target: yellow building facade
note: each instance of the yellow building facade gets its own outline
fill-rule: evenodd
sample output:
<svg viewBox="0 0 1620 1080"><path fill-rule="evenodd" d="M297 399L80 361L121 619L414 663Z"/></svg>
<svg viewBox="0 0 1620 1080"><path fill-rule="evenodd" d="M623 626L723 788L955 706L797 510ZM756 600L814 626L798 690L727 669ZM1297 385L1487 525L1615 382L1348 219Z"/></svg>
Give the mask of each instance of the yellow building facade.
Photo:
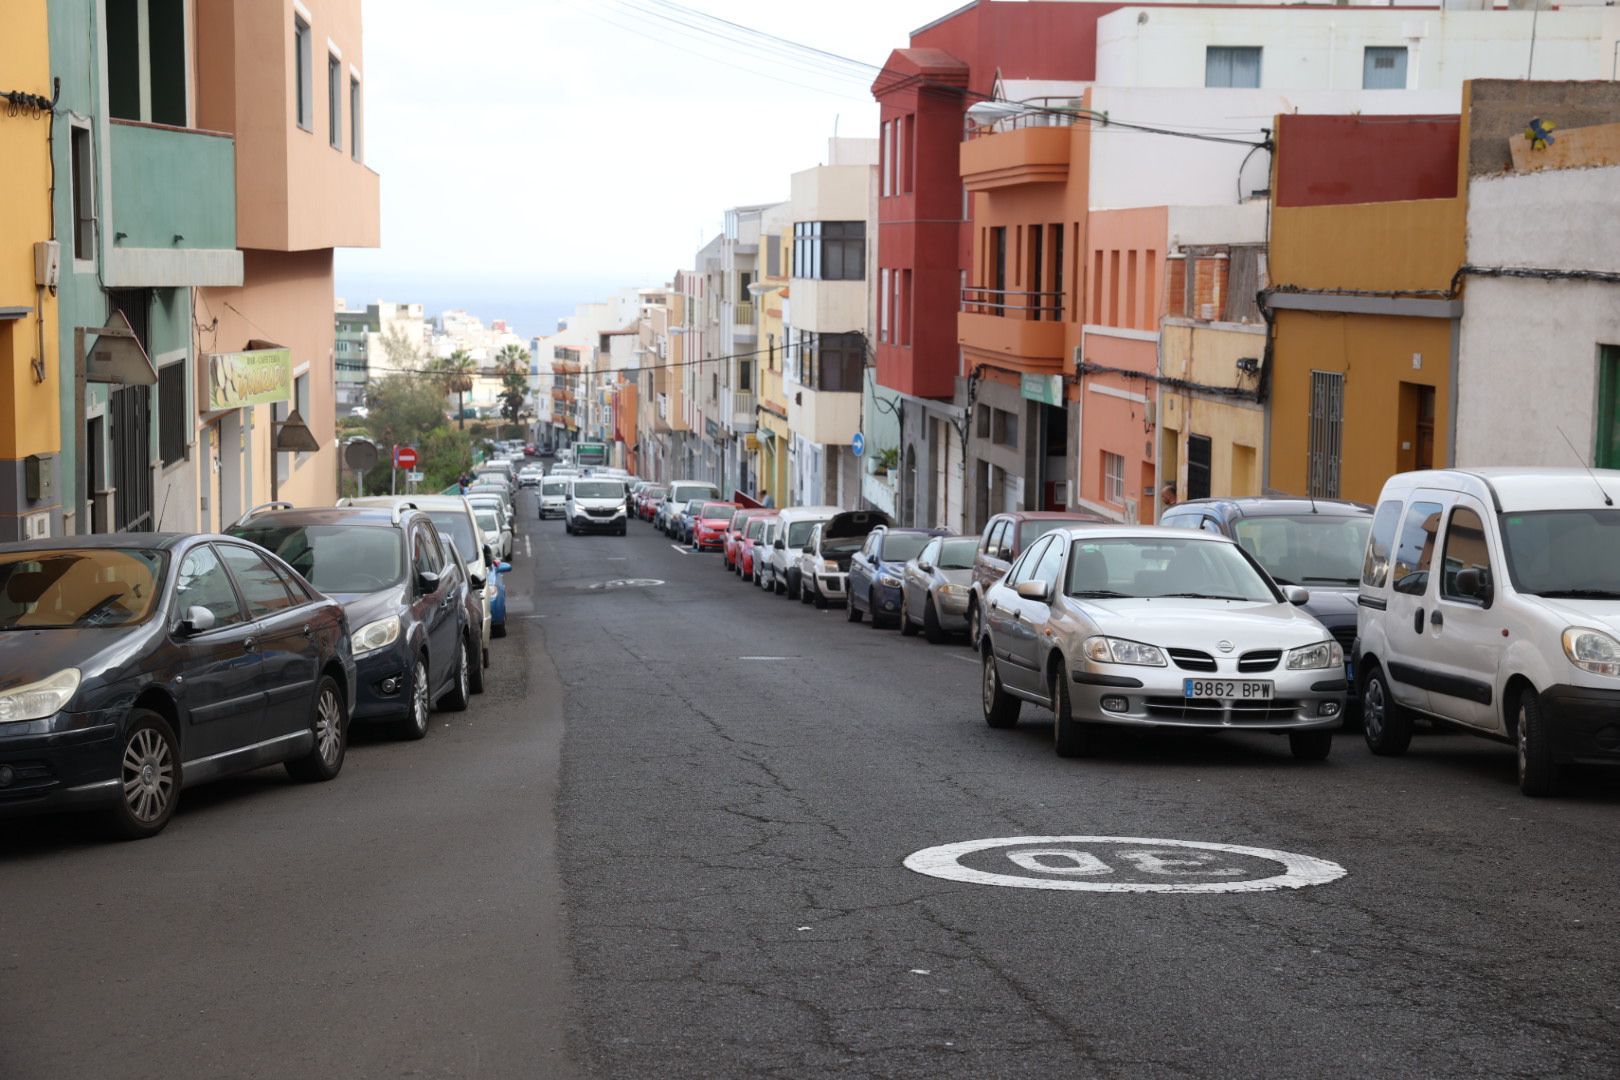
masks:
<svg viewBox="0 0 1620 1080"><path fill-rule="evenodd" d="M761 226L773 230L761 239L762 249L770 247L772 234L780 255L773 274L768 257L762 261L759 283L766 289L757 299L759 365L758 428L755 434L758 447L755 452L754 469L759 485L770 493L774 506L783 507L791 504L789 458L792 436L783 378L788 351L784 330L784 305L790 303L789 272L793 239L789 214L767 212Z"/></svg>
<svg viewBox="0 0 1620 1080"><path fill-rule="evenodd" d="M50 58L45 0L17 0L6 5L6 23L0 44L0 91L33 95L32 103L0 109L0 250L0 418L0 542L61 532L61 503L56 475L61 447L59 403L62 396L56 290L40 282L36 269L36 251L53 252L52 217L51 139L63 137L63 128L52 123Z"/></svg>
<svg viewBox="0 0 1620 1080"><path fill-rule="evenodd" d="M1265 445L1265 408L1250 396L1259 380L1257 362L1264 352L1265 329L1258 325L1199 322L1191 319L1165 318L1162 323L1160 341L1160 376L1173 382L1161 382L1158 394L1159 469L1161 481L1175 478L1182 498L1255 496L1262 494L1261 460ZM1231 388L1232 396L1183 387L1188 386Z"/></svg>

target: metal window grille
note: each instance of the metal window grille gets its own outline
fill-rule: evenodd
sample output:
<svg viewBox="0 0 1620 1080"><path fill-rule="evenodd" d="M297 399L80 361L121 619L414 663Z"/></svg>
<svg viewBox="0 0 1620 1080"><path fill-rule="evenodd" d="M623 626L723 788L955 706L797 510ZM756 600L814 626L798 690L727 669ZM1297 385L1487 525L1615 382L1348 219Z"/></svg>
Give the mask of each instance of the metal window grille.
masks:
<svg viewBox="0 0 1620 1080"><path fill-rule="evenodd" d="M186 458L188 451L185 381L186 364L182 361L169 364L159 370L158 389L158 427L160 459L164 467Z"/></svg>
<svg viewBox="0 0 1620 1080"><path fill-rule="evenodd" d="M1338 498L1340 490L1344 388L1343 373L1312 371L1311 376L1311 393L1308 461L1308 483L1310 496L1320 498Z"/></svg>
<svg viewBox="0 0 1620 1080"><path fill-rule="evenodd" d="M108 410L112 417L110 458L116 495L115 531L151 531L154 527L152 519L153 484L150 463L150 387L137 384L110 394Z"/></svg>

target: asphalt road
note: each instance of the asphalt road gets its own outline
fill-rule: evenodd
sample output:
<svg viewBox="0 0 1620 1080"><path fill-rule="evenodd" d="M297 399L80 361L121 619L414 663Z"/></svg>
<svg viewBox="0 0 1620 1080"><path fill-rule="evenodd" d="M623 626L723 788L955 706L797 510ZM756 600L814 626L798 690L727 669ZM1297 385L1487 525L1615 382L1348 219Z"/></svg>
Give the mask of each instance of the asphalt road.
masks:
<svg viewBox="0 0 1620 1080"><path fill-rule="evenodd" d="M102 846L70 822L8 824L0 841L0 1077L561 1076L1594 1076L1620 1075L1620 777L1592 773L1556 802L1521 798L1508 749L1461 736L1422 735L1405 759L1373 759L1352 732L1324 765L1300 765L1269 736L1111 738L1095 760L1058 760L1044 714L1031 708L1015 731L990 731L979 716L977 663L964 646L933 646L762 593L721 572L716 555L684 555L639 522L628 537L565 537L560 523L525 519L532 553L511 576L513 636L499 643L489 692L465 715L440 715L426 743L360 742L337 783L310 789L270 771L191 793L165 836L135 845ZM1071 835L1213 842L1294 852L1341 865L1344 877L1298 890L1178 894L1005 888L926 877L902 866L920 848L981 838ZM1134 869L1101 844L1101 870L1046 856L1026 878L1147 883L1184 848L1142 843ZM977 870L1017 871L999 852L963 859ZM1256 863L1222 855L1249 879Z"/></svg>

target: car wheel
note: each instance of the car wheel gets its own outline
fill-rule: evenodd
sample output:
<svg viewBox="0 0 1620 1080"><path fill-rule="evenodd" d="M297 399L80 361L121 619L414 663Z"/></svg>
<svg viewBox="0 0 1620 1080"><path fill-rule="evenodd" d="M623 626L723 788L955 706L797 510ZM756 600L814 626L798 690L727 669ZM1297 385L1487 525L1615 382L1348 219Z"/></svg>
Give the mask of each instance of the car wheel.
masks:
<svg viewBox="0 0 1620 1080"><path fill-rule="evenodd" d="M464 637L458 648L451 687L439 701L439 707L447 711L463 711L469 706L471 693L470 685L471 655L470 646Z"/></svg>
<svg viewBox="0 0 1620 1080"><path fill-rule="evenodd" d="M847 620L852 623L859 623L862 619L862 613L853 600L854 594L850 593L847 598L846 613Z"/></svg>
<svg viewBox="0 0 1620 1080"><path fill-rule="evenodd" d="M802 590L802 580L791 575L787 575L786 590L786 595L789 600L799 600Z"/></svg>
<svg viewBox="0 0 1620 1080"><path fill-rule="evenodd" d="M1066 666L1060 662L1052 673L1050 683L1050 695L1053 702L1054 722L1054 748L1057 755L1066 758L1088 756L1092 749L1092 733L1087 725L1073 717L1072 700Z"/></svg>
<svg viewBox="0 0 1620 1080"><path fill-rule="evenodd" d="M808 585L802 583L803 580L801 576L801 585L799 589L799 599L802 604L808 605L812 603L814 598L811 589Z"/></svg>
<svg viewBox="0 0 1620 1080"><path fill-rule="evenodd" d="M886 627L887 622L881 614L874 587L868 595L868 609L871 619L871 627L879 629Z"/></svg>
<svg viewBox="0 0 1620 1080"><path fill-rule="evenodd" d="M830 606L830 601L826 596L818 591L815 595L814 600L814 605L817 610L827 610Z"/></svg>
<svg viewBox="0 0 1620 1080"><path fill-rule="evenodd" d="M975 602L970 602L968 636L969 644L975 648L979 647L983 629L981 623L979 605Z"/></svg>
<svg viewBox="0 0 1620 1080"><path fill-rule="evenodd" d="M931 594L925 604L923 629L927 640L932 644L945 643L947 635L939 621L936 607Z"/></svg>
<svg viewBox="0 0 1620 1080"><path fill-rule="evenodd" d="M1517 705L1516 739L1519 788L1524 795L1536 797L1554 794L1557 790L1560 770L1552 759L1551 744L1535 690L1527 687L1519 693Z"/></svg>
<svg viewBox="0 0 1620 1080"><path fill-rule="evenodd" d="M776 595L781 596L785 595L787 591L787 587L785 581L779 578L773 572L772 590Z"/></svg>
<svg viewBox="0 0 1620 1080"><path fill-rule="evenodd" d="M160 833L172 817L180 793L181 767L177 741L171 727L161 715L145 709L135 709L130 712L120 760L120 789L117 801L108 813L107 824L112 834L123 839L143 839Z"/></svg>
<svg viewBox="0 0 1620 1080"><path fill-rule="evenodd" d="M1323 761L1328 758L1332 748L1333 730L1291 731L1288 736L1291 754L1297 761Z"/></svg>
<svg viewBox="0 0 1620 1080"><path fill-rule="evenodd" d="M322 782L335 778L341 770L347 746L347 720L344 697L335 679L323 675L318 684L310 725L314 740L311 750L304 757L284 763L284 769L295 779L307 782Z"/></svg>
<svg viewBox="0 0 1620 1080"><path fill-rule="evenodd" d="M487 669L490 665L490 652L487 647L482 649L482 666ZM492 637L493 635L493 625L492 627Z"/></svg>
<svg viewBox="0 0 1620 1080"><path fill-rule="evenodd" d="M624 538L627 534L627 526L621 524L617 531L617 535Z"/></svg>
<svg viewBox="0 0 1620 1080"><path fill-rule="evenodd" d="M487 650L478 649L478 658L471 661L468 680L469 688L472 694L481 694L485 691L484 676L484 669L487 665Z"/></svg>
<svg viewBox="0 0 1620 1080"><path fill-rule="evenodd" d="M396 723L396 737L410 741L421 740L428 733L431 704L428 669L425 656L418 654L414 657L409 690L410 697L408 714Z"/></svg>
<svg viewBox="0 0 1620 1080"><path fill-rule="evenodd" d="M1372 666L1365 672L1361 691L1363 734L1369 749L1375 754L1386 756L1400 755L1408 749L1411 740L1413 727L1411 714L1395 700L1388 687L1387 677L1379 666Z"/></svg>
<svg viewBox="0 0 1620 1080"><path fill-rule="evenodd" d="M1017 725L1021 702L1005 692L1000 681L991 646L987 643L982 652L982 704L985 721L990 728L1004 729Z"/></svg>
<svg viewBox="0 0 1620 1080"><path fill-rule="evenodd" d="M916 636L918 632L918 626L911 620L907 601L903 593L901 610L899 618L899 628L902 635L910 637Z"/></svg>

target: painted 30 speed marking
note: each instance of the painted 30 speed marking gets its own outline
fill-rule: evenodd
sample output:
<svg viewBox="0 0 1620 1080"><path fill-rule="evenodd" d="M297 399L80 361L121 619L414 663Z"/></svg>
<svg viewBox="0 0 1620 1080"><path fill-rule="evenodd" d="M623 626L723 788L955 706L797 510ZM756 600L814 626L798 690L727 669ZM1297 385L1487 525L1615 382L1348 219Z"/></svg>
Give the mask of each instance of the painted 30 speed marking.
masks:
<svg viewBox="0 0 1620 1080"><path fill-rule="evenodd" d="M965 841L928 848L907 856L903 865L919 874L966 883L1016 888L1092 892L1155 893L1238 893L1295 889L1329 883L1347 875L1344 866L1316 857L1272 849L1188 840L1077 835L1004 837ZM973 856L977 867L963 862Z"/></svg>

